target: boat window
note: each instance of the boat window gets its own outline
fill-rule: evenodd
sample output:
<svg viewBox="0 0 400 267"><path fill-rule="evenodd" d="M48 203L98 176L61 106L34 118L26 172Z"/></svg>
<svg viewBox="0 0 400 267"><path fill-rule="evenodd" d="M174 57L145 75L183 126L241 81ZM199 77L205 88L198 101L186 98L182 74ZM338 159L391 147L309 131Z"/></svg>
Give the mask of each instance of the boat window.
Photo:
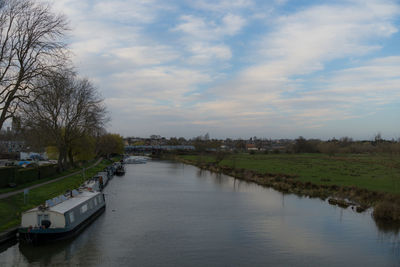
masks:
<svg viewBox="0 0 400 267"><path fill-rule="evenodd" d="M71 223L75 222L74 221L74 213L72 210L69 214L69 218Z"/></svg>
<svg viewBox="0 0 400 267"><path fill-rule="evenodd" d="M97 206L98 202L97 203L97 198L94 198L94 205Z"/></svg>
<svg viewBox="0 0 400 267"><path fill-rule="evenodd" d="M82 205L80 209L82 214L86 212L88 208L88 206L89 205L86 204Z"/></svg>
<svg viewBox="0 0 400 267"><path fill-rule="evenodd" d="M99 203L103 202L101 200L101 196L100 195L96 198L98 198Z"/></svg>
<svg viewBox="0 0 400 267"><path fill-rule="evenodd" d="M41 226L42 221L45 220L49 220L49 215L47 214L38 214L37 217L38 226Z"/></svg>
<svg viewBox="0 0 400 267"><path fill-rule="evenodd" d="M92 209L93 207L93 202L91 199L89 202L89 209Z"/></svg>
<svg viewBox="0 0 400 267"><path fill-rule="evenodd" d="M43 215L39 214L37 216L37 225L40 226L41 224L42 219L43 221Z"/></svg>

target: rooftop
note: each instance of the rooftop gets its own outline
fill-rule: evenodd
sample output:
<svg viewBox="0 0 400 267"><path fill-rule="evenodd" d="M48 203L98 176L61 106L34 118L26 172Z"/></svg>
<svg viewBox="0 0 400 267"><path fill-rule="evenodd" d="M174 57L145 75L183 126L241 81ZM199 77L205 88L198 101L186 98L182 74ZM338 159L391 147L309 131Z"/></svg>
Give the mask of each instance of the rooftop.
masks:
<svg viewBox="0 0 400 267"><path fill-rule="evenodd" d="M96 192L84 191L79 193L79 194L51 207L50 207L46 210L63 214L66 212L90 199L99 194L100 194L100 192ZM35 208L28 211L28 212L37 211L38 207Z"/></svg>

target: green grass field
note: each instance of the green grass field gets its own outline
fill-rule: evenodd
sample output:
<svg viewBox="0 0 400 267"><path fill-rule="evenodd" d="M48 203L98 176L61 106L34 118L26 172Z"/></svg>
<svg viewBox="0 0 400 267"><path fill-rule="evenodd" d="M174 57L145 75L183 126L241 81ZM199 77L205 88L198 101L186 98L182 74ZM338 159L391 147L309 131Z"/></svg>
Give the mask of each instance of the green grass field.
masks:
<svg viewBox="0 0 400 267"><path fill-rule="evenodd" d="M0 232L12 227L17 226L20 224L21 213L39 205L48 199L49 199L64 193L67 190L75 189L87 179L93 176L98 172L103 170L107 166L111 164L111 161L103 160L100 164L90 169L86 170L85 177L84 179L83 174L74 175L57 182L49 184L30 190L28 197L28 203L24 205L24 197L23 193L4 199L0 200Z"/></svg>
<svg viewBox="0 0 400 267"><path fill-rule="evenodd" d="M354 186L370 190L377 191L400 194L400 156L396 155L346 154L331 156L320 154L231 154L224 157L219 163L220 166L248 169L261 173L282 174L296 175L300 181L318 184L323 184L345 186ZM195 163L200 162L208 163L216 161L216 157L212 155L189 155L185 156L178 156L184 159L189 160Z"/></svg>

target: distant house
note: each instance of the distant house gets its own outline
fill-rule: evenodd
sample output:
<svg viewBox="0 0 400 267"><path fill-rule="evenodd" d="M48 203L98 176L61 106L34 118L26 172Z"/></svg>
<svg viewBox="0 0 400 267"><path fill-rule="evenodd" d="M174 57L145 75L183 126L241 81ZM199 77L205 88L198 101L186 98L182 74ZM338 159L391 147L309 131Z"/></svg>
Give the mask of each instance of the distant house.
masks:
<svg viewBox="0 0 400 267"><path fill-rule="evenodd" d="M7 152L12 153L19 152L23 149L24 145L24 142L22 141L0 141L0 152Z"/></svg>
<svg viewBox="0 0 400 267"><path fill-rule="evenodd" d="M31 159L36 160L47 160L48 158L47 154L46 152L42 153L32 152L20 152L20 159L23 160Z"/></svg>
<svg viewBox="0 0 400 267"><path fill-rule="evenodd" d="M254 145L256 144L246 144L246 150L249 151L256 151L259 149Z"/></svg>

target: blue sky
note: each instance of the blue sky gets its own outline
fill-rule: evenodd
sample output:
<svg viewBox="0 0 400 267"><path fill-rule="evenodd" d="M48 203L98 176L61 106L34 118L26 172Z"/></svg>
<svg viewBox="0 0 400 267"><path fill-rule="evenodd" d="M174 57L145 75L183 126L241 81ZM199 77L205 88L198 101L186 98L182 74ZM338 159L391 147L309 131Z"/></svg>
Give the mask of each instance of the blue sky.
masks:
<svg viewBox="0 0 400 267"><path fill-rule="evenodd" d="M350 136L356 139L370 139L379 131L384 138L400 138L400 2L390 0L352 0L330 1L269 0L184 0L176 1L154 0L90 0L53 0L54 9L68 16L72 29L67 40L73 53L73 60L81 74L91 79L105 98L112 120L107 130L127 136L148 136L152 134L191 137L207 133L213 138L240 137L294 138L300 136L327 139L334 137Z"/></svg>

